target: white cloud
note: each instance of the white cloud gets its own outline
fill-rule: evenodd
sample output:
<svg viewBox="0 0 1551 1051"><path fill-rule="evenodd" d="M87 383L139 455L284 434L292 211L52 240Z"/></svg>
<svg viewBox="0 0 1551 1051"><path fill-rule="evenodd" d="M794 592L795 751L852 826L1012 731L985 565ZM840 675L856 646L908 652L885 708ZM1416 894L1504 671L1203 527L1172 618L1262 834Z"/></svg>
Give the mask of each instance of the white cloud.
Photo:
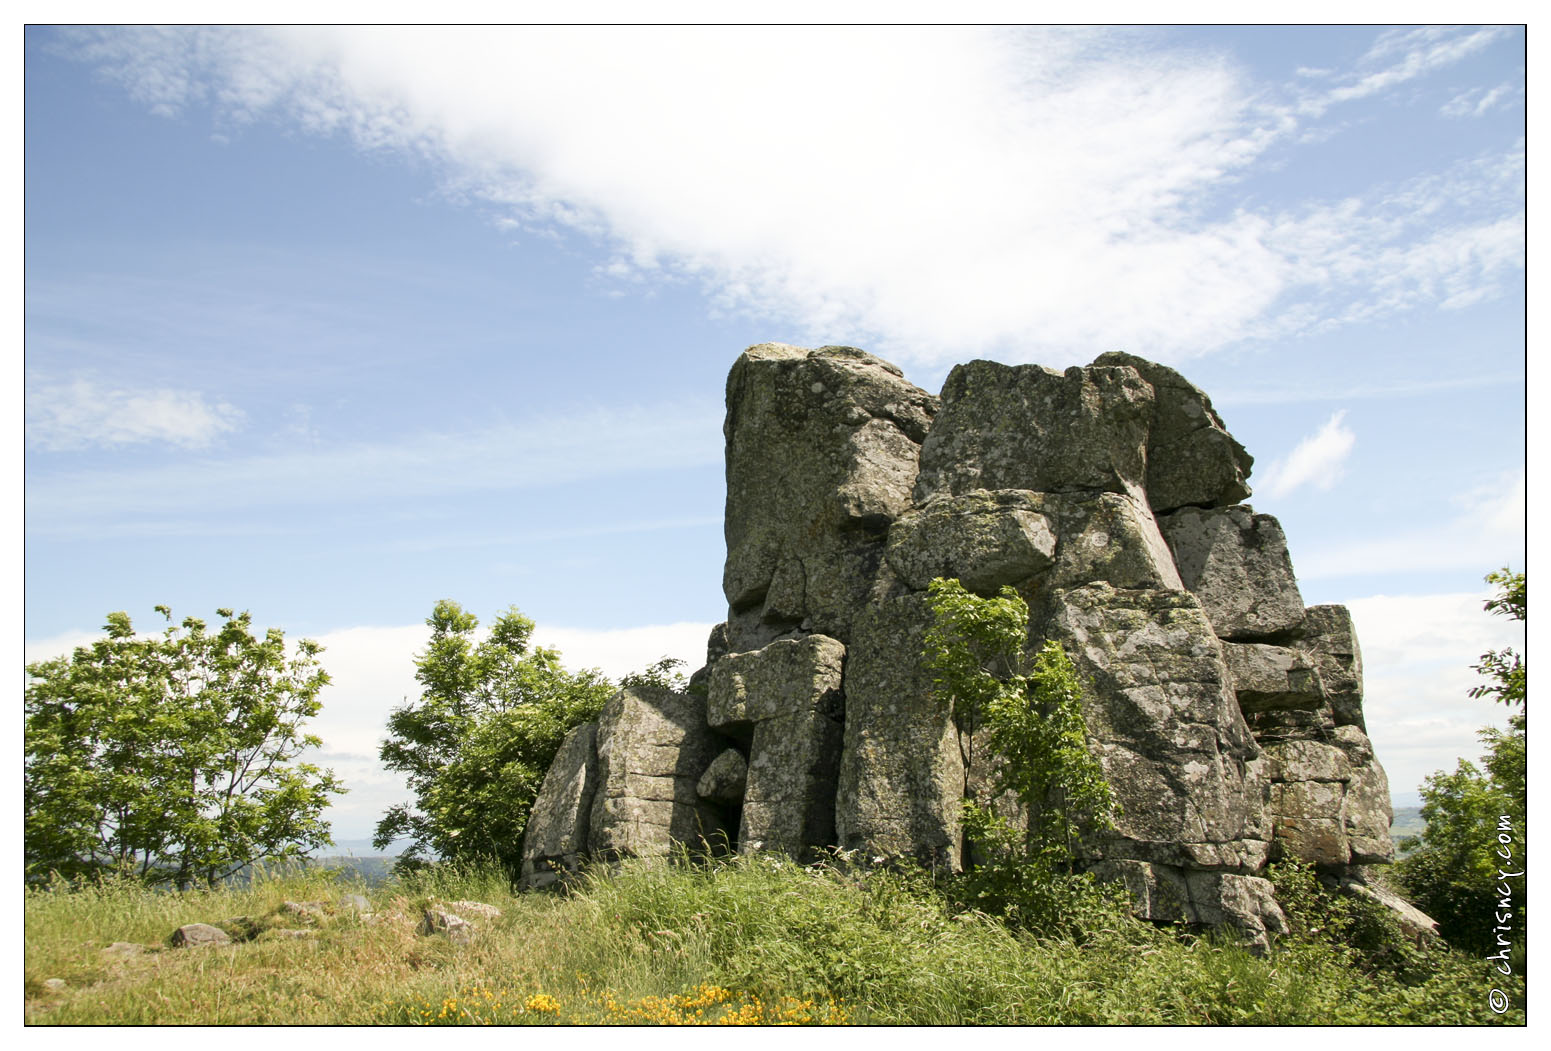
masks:
<svg viewBox="0 0 1551 1051"><path fill-rule="evenodd" d="M1455 118L1469 118L1480 117L1495 107L1506 104L1518 97L1520 93L1516 86L1510 83L1504 83L1490 89L1475 88L1457 95L1440 108L1440 113L1445 116Z"/></svg>
<svg viewBox="0 0 1551 1051"><path fill-rule="evenodd" d="M1344 463L1355 445L1355 434L1342 424L1347 411L1340 409L1318 431L1299 442L1289 455L1272 463L1265 473L1263 481L1256 488L1265 495L1275 498L1284 497L1304 485L1311 484L1319 489L1328 490L1342 476Z"/></svg>
<svg viewBox="0 0 1551 1051"><path fill-rule="evenodd" d="M1401 597L1375 596L1348 600L1359 635L1365 671L1365 720L1379 759L1388 774L1393 795L1404 805L1428 774L1440 769L1453 770L1458 757L1477 762L1482 750L1475 732L1486 725L1506 726L1507 708L1469 697L1468 690L1482 680L1472 668L1484 651L1511 647L1523 654L1525 639L1523 624L1485 613L1481 605L1492 592Z"/></svg>
<svg viewBox="0 0 1551 1051"><path fill-rule="evenodd" d="M40 382L28 390L26 408L28 444L35 449L70 450L148 442L164 442L187 448L205 448L219 435L236 430L244 414L226 402L211 402L201 392L167 388L129 388L105 385L92 378L78 375L67 381Z"/></svg>
<svg viewBox="0 0 1551 1051"><path fill-rule="evenodd" d="M1435 27L1389 30L1383 33L1359 63L1359 69L1343 78L1345 82L1310 104L1310 108L1321 108L1330 104L1351 101L1376 94L1453 64L1483 49L1501 34L1502 30L1489 28L1464 31L1455 28Z"/></svg>
<svg viewBox="0 0 1551 1051"><path fill-rule="evenodd" d="M383 443L357 443L325 449L185 462L130 471L83 471L46 476L28 486L28 528L37 536L92 528L94 516L160 516L149 528L183 531L188 523L162 520L199 514L211 507L236 508L363 504L448 493L515 488L716 463L721 462L720 407L708 404L670 404L618 411L588 409L464 432L424 432Z"/></svg>
<svg viewBox="0 0 1551 1051"><path fill-rule="evenodd" d="M566 666L572 668L595 667L611 678L617 679L628 674L641 671L664 657L674 657L685 662L681 672L688 675L705 663L708 636L714 625L700 622L679 622L674 624L618 629L536 628L533 639L536 645L557 648L562 652Z"/></svg>
<svg viewBox="0 0 1551 1051"><path fill-rule="evenodd" d="M1523 467L1453 500L1461 508L1454 516L1414 529L1375 539L1336 542L1313 550L1295 559L1300 579L1309 580L1353 575L1461 570L1480 571L1482 567L1523 566L1525 557L1526 487Z"/></svg>
<svg viewBox="0 0 1551 1051"><path fill-rule="evenodd" d="M103 631L92 632L73 630L36 640L27 640L24 645L24 661L28 664L63 656L68 657L79 647L86 646L103 637Z"/></svg>
<svg viewBox="0 0 1551 1051"><path fill-rule="evenodd" d="M364 149L430 157L455 193L502 206L502 221L534 232L579 231L611 246L601 275L699 282L722 309L796 319L816 342L853 341L920 365L967 355L1090 357L1094 346L1120 346L1170 361L1294 325L1307 314L1339 317L1395 264L1411 275L1396 309L1433 298L1458 305L1496 291L1477 272L1513 265L1514 202L1455 225L1443 242L1408 228L1406 243L1370 240L1393 229L1328 221L1327 208L1294 221L1229 207L1207 216L1200 205L1245 177L1271 144L1295 141L1301 119L1219 54L1142 47L1104 31L845 29L424 29L128 30L67 35L81 53L159 113L212 103L224 126L277 116L318 134L344 134ZM1421 31L1384 35L1357 71L1320 79L1320 106L1366 97L1440 69L1490 43L1494 34ZM1363 286L1339 279L1355 259ZM1353 215L1367 217L1375 203L1354 202Z"/></svg>

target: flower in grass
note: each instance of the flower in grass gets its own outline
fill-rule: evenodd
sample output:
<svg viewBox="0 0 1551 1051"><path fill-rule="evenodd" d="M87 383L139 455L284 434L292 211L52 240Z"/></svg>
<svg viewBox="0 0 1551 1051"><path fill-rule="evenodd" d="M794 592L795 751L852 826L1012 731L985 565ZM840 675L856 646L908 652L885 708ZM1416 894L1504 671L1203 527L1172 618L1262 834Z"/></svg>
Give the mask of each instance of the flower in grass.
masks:
<svg viewBox="0 0 1551 1051"><path fill-rule="evenodd" d="M525 1010L532 1012L545 1013L558 1013L561 1003L551 995L542 993L537 993L528 997L524 1005Z"/></svg>

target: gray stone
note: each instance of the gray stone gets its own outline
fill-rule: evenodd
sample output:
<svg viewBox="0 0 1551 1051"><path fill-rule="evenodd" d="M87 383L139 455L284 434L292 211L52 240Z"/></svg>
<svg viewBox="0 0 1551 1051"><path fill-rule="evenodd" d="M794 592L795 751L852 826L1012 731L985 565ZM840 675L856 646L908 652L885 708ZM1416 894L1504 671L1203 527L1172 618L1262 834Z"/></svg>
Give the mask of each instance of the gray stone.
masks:
<svg viewBox="0 0 1551 1051"><path fill-rule="evenodd" d="M729 748L717 756L707 768L697 783L697 793L703 798L714 802L728 804L741 804L744 797L748 774L748 765L744 756L735 749Z"/></svg>
<svg viewBox="0 0 1551 1051"><path fill-rule="evenodd" d="M1241 503L1252 494L1246 482L1254 460L1227 431L1207 396L1175 370L1123 352L1108 352L1095 359L1094 366L1129 366L1154 388L1154 413L1147 442L1145 485L1152 509L1161 514L1184 506L1217 507Z"/></svg>
<svg viewBox="0 0 1551 1051"><path fill-rule="evenodd" d="M43 980L42 984L44 989L51 993L62 993L67 990L68 984L65 979L54 977Z"/></svg>
<svg viewBox="0 0 1551 1051"><path fill-rule="evenodd" d="M596 729L597 785L589 818L588 850L593 857L611 861L623 856L662 857L670 854L675 843L698 845L727 835L719 814L700 799L695 788L701 774L725 745L714 735L706 722L704 701L663 688L635 687L619 690L603 708Z"/></svg>
<svg viewBox="0 0 1551 1051"><path fill-rule="evenodd" d="M890 532L886 557L889 568L911 589L924 590L935 577L957 578L969 589L987 597L1003 586L1038 581L1046 587L1074 587L1102 580L1118 587L1184 590L1172 557L1146 504L1130 493L1040 493L1023 490L997 490L936 497L917 510L900 517Z"/></svg>
<svg viewBox="0 0 1551 1051"><path fill-rule="evenodd" d="M529 816L523 843L520 885L525 888L540 888L551 884L578 870L588 848L591 812L598 783L596 748L597 722L590 722L573 728L566 736L548 770Z"/></svg>
<svg viewBox="0 0 1551 1051"><path fill-rule="evenodd" d="M1195 598L1186 592L1124 590L1099 584L1054 593L1047 635L1062 643L1086 685L1084 711L1092 749L1100 761L1120 808L1116 832L1107 837L1097 855L1206 868L1254 871L1264 860L1271 830L1258 763L1259 751L1229 691L1221 647Z"/></svg>
<svg viewBox="0 0 1551 1051"><path fill-rule="evenodd" d="M1437 922L1380 882L1371 882L1353 877L1346 877L1339 882L1340 890L1351 895L1379 903L1389 909L1404 934L1420 945L1432 944L1439 936Z"/></svg>
<svg viewBox="0 0 1551 1051"><path fill-rule="evenodd" d="M1340 605L1320 605L1305 609L1302 627L1304 637L1294 644L1307 655L1319 672L1332 718L1337 726L1352 725L1365 732L1362 704L1363 686L1361 654L1349 609Z"/></svg>
<svg viewBox="0 0 1551 1051"><path fill-rule="evenodd" d="M310 923L323 922L328 916L326 903L320 901L302 902L284 901L281 906L281 911Z"/></svg>
<svg viewBox="0 0 1551 1051"><path fill-rule="evenodd" d="M1036 365L1010 366L979 360L954 367L944 386L940 410L920 451L920 474L914 489L915 502L924 505L932 495L961 495L974 490L1020 489L1041 492L1143 492L1147 435L1153 412L1153 389L1130 367L1068 368L1064 373Z"/></svg>
<svg viewBox="0 0 1551 1051"><path fill-rule="evenodd" d="M775 641L758 650L729 654L716 662L711 671L706 716L708 724L725 732L749 730L759 721L815 710L837 719L843 712L841 685L845 646L835 639L822 635L809 635L801 638Z"/></svg>
<svg viewBox="0 0 1551 1051"><path fill-rule="evenodd" d="M1178 867L1133 860L1103 861L1092 868L1100 879L1121 881L1129 891L1136 916L1160 923L1183 923L1237 929L1251 948L1264 952L1269 946L1268 933L1285 933L1289 928L1286 918L1275 899L1273 886L1263 878L1227 873L1192 871Z"/></svg>
<svg viewBox="0 0 1551 1051"><path fill-rule="evenodd" d="M101 955L112 958L128 958L141 955L147 950L143 944L117 941L100 950Z"/></svg>
<svg viewBox="0 0 1551 1051"><path fill-rule="evenodd" d="M493 921L501 917L502 911L497 907L484 903L468 900L459 900L447 903L445 907L466 918L474 917L482 921Z"/></svg>
<svg viewBox="0 0 1551 1051"><path fill-rule="evenodd" d="M1044 584L1051 588L1072 588L1100 582L1127 589L1185 590L1172 556L1146 503L1134 494L1105 492L1096 494L1043 494L1042 502L1047 516L1057 524L1058 539L1055 563Z"/></svg>
<svg viewBox="0 0 1551 1051"><path fill-rule="evenodd" d="M932 621L925 594L909 594L881 601L866 608L858 619L845 673L846 715L835 815L838 843L843 849L864 851L868 858L912 858L944 872L960 866L960 809L965 790L965 775L958 738L948 700L935 695L921 663L923 636Z"/></svg>
<svg viewBox="0 0 1551 1051"><path fill-rule="evenodd" d="M820 634L775 641L759 650L726 655L711 670L708 709L709 724L749 743L739 843L740 850L779 850L802 859L835 842L834 809L844 703L841 685L846 648L837 640Z"/></svg>
<svg viewBox="0 0 1551 1051"><path fill-rule="evenodd" d="M974 491L961 496L936 499L900 518L890 530L885 557L892 568L910 588L924 591L934 578L959 579L966 588L985 596L995 595L1002 586L1022 583L1043 573L1052 563L1057 541L1050 522L1039 510L1043 503L1037 494L1015 489L994 492Z"/></svg>
<svg viewBox="0 0 1551 1051"><path fill-rule="evenodd" d="M1270 780L1280 782L1338 782L1344 784L1352 779L1352 766L1344 751L1336 746L1313 740L1291 739L1262 743L1266 774Z"/></svg>
<svg viewBox="0 0 1551 1051"><path fill-rule="evenodd" d="M475 933L475 927L464 918L441 907L432 906L423 909L420 931L423 936L442 935L455 944L465 944L471 941Z"/></svg>
<svg viewBox="0 0 1551 1051"><path fill-rule="evenodd" d="M835 842L835 799L843 732L841 723L816 709L764 720L755 726L739 838L739 850L780 851L805 861Z"/></svg>
<svg viewBox="0 0 1551 1051"><path fill-rule="evenodd" d="M1296 857L1320 866L1344 866L1352 860L1343 816L1345 785L1338 783L1302 781L1272 784L1270 805L1274 818L1274 842L1280 855Z"/></svg>
<svg viewBox="0 0 1551 1051"><path fill-rule="evenodd" d="M1174 556L1184 586L1198 597L1217 635L1225 639L1247 641L1285 635L1296 630L1304 622L1304 609L1280 524L1270 515L1255 514L1252 508L1243 505L1209 510L1187 507L1158 519L1162 534Z"/></svg>
<svg viewBox="0 0 1551 1051"><path fill-rule="evenodd" d="M1239 707L1246 714L1288 710L1317 711L1326 705L1325 690L1313 660L1301 650L1267 644L1224 642L1223 648Z"/></svg>
<svg viewBox="0 0 1551 1051"><path fill-rule="evenodd" d="M168 941L174 948L184 948L214 945L228 944L233 940L226 932L213 925L201 923L185 924L173 932Z"/></svg>
<svg viewBox="0 0 1551 1051"><path fill-rule="evenodd" d="M758 344L738 358L727 383L726 622L713 631L688 693L621 691L593 726L568 739L545 780L524 847L524 884L555 879L585 858L653 857L736 833L740 850L780 850L804 859L833 844L872 859L912 858L941 872L964 865L960 805L970 795L1022 827L1020 801L994 787L1001 762L983 729L957 725L950 700L934 694L921 662L931 580L947 576L986 596L1010 585L1031 605L1026 658L1048 638L1062 642L1082 677L1089 742L1119 801L1118 829L1078 844L1079 863L1127 882L1146 917L1237 929L1257 949L1286 924L1262 872L1272 853L1309 859L1332 881L1393 857L1387 780L1363 728L1361 658L1349 613L1335 605L1304 609L1280 524L1244 505L1252 460L1225 430L1209 399L1174 370L1119 352L1067 371L975 361L952 370L939 401L905 381L898 368L853 348Z"/></svg>
<svg viewBox="0 0 1551 1051"><path fill-rule="evenodd" d="M909 507L921 442L936 406L935 398L904 380L897 367L851 347L826 347L811 351L779 344L760 344L740 355L728 378L726 423L727 493L725 526L727 556L722 585L730 606L726 642L733 651L755 649L798 628L847 640L852 617L865 600L880 559L888 525Z"/></svg>
<svg viewBox="0 0 1551 1051"><path fill-rule="evenodd" d="M1393 812L1388 780L1382 766L1371 757L1366 763L1353 763L1352 777L1347 786L1343 812L1344 830L1347 836L1353 865L1387 864L1394 861L1395 854L1391 831Z"/></svg>

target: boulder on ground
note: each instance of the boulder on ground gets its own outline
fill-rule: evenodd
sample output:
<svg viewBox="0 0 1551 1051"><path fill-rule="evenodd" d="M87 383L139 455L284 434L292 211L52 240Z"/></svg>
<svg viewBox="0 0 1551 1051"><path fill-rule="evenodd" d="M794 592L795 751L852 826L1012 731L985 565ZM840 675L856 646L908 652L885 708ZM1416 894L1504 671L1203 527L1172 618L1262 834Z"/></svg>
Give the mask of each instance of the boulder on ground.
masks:
<svg viewBox="0 0 1551 1051"><path fill-rule="evenodd" d="M464 918L441 907L433 906L423 909L420 931L423 936L442 935L455 944L465 944L472 940L475 930L472 924Z"/></svg>
<svg viewBox="0 0 1551 1051"><path fill-rule="evenodd" d="M1266 878L1218 872L1192 871L1179 867L1132 860L1102 861L1090 870L1101 880L1118 880L1128 889L1134 913L1139 917L1163 924L1184 923L1239 930L1246 944L1259 953L1269 948L1269 934L1284 933L1290 930L1285 916L1275 899L1274 887Z"/></svg>
<svg viewBox="0 0 1551 1051"><path fill-rule="evenodd" d="M173 932L168 941L174 948L187 948L208 945L229 944L233 939L225 931L213 925L202 923L193 923L181 926Z"/></svg>
<svg viewBox="0 0 1551 1051"><path fill-rule="evenodd" d="M701 800L695 788L703 771L726 746L707 725L705 702L690 695L659 687L631 687L619 690L600 712L596 732L597 784L588 821L588 852L595 858L612 861L624 856L666 857L677 843L696 845L727 835L718 813Z"/></svg>
<svg viewBox="0 0 1551 1051"><path fill-rule="evenodd" d="M529 817L523 843L520 885L529 888L546 886L578 870L588 848L591 812L597 787L596 722L589 722L573 728L564 739L544 778Z"/></svg>

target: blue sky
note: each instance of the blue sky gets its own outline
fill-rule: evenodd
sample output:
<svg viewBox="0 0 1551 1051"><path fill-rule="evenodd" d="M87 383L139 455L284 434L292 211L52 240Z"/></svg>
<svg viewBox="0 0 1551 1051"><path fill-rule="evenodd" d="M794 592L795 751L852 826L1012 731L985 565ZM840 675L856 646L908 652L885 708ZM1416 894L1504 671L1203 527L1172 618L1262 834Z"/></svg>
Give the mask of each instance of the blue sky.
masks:
<svg viewBox="0 0 1551 1051"><path fill-rule="evenodd" d="M1253 505L1282 519L1306 601L1351 603L1367 657L1369 728L1403 806L1424 774L1477 751L1473 731L1495 713L1464 696L1479 652L1523 637L1479 611L1486 571L1525 560L1524 31L1465 29L795 30L26 31L26 631L28 659L70 649L121 608L150 628L156 603L205 617L227 604L327 646L323 757L355 790L335 808L336 837L360 838L403 790L373 759L389 708L415 693L411 664L434 601L451 596L484 617L515 603L573 663L621 673L670 652L698 665L706 632L721 617L722 385L735 355L753 342L848 343L882 354L934 392L953 363L978 357L1065 367L1117 348L1173 364L1204 389L1256 460Z"/></svg>

